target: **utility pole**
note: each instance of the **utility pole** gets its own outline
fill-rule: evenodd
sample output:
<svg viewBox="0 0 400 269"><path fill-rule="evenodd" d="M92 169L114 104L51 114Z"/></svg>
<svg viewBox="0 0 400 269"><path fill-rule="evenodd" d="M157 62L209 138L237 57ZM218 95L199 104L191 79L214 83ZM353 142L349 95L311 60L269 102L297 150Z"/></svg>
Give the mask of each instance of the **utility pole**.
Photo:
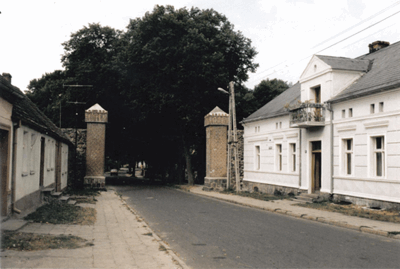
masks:
<svg viewBox="0 0 400 269"><path fill-rule="evenodd" d="M74 160L74 183L80 187L78 188L83 187L83 182L82 180L82 184L78 184L77 173L77 141L78 137L77 133L78 123L78 116L77 105L84 105L87 103L85 102L80 102L76 101L74 102L67 102L67 103L76 105L75 106L75 141ZM76 87L74 88L81 87L93 87L93 85L63 85L63 87Z"/></svg>
<svg viewBox="0 0 400 269"><path fill-rule="evenodd" d="M229 117L228 140L228 145L227 168L227 189L230 189L231 185L231 164L232 150L233 148L233 153L235 160L234 165L235 173L236 187L236 191L239 192L240 190L240 177L239 172L238 153L237 142L238 144L237 135L236 116L235 105L235 101L234 84L232 80L229 84L229 92L228 92L221 88L218 88L218 90L225 93L229 95ZM232 128L234 133L232 137L232 135Z"/></svg>
<svg viewBox="0 0 400 269"><path fill-rule="evenodd" d="M235 102L234 84L232 80L229 84L230 88L231 103L232 111L232 116L230 112L230 121L232 120L234 134L233 135L233 142L232 140L233 145L235 162L234 165L235 169L236 187L236 191L239 192L240 190L240 182L238 153L238 147L237 142L238 144L237 133L236 119Z"/></svg>

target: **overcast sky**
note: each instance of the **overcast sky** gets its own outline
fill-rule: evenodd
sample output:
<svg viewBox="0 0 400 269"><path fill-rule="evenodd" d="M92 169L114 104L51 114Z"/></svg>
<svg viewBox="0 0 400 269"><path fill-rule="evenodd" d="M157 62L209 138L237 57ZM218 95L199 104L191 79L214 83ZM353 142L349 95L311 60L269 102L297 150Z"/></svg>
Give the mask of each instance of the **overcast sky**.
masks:
<svg viewBox="0 0 400 269"><path fill-rule="evenodd" d="M125 30L130 18L142 17L147 11L152 11L155 5L172 5L176 8L195 7L202 9L213 9L227 16L229 21L248 38L252 39L252 44L258 52L255 62L260 64L256 73L250 74L250 78L246 84L251 89L262 80L277 78L296 83L313 54L349 57L353 58L368 53L368 44L380 39L392 43L400 41L400 1L396 0L285 0L172 0L168 1L160 0L49 0L4 0L0 5L0 73L6 72L12 74L12 84L25 91L30 80L62 68L60 61L63 50L61 43L69 40L70 34L91 23L99 23L103 26L109 26L116 29Z"/></svg>

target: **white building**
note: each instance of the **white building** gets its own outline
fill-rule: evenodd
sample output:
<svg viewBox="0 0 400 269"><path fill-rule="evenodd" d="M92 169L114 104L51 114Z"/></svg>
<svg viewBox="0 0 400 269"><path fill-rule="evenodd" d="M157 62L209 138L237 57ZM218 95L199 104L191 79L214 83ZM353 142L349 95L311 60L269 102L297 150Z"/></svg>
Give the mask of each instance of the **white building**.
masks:
<svg viewBox="0 0 400 269"><path fill-rule="evenodd" d="M370 53L354 59L349 58L314 55L296 84L244 120L244 175L243 184L245 189L272 192L276 189L288 193L304 192L330 195L338 199L346 199L354 202L372 205L379 204L386 206L399 206L400 200L400 42L391 45L387 42L378 41L369 45Z"/></svg>
<svg viewBox="0 0 400 269"><path fill-rule="evenodd" d="M67 186L68 174L68 156L69 148L72 144L70 140L16 87L11 84L11 75L3 73L0 77L0 142L1 210L1 216L7 216L14 212L18 212L38 206L42 203L41 190L47 187L55 188L59 192Z"/></svg>

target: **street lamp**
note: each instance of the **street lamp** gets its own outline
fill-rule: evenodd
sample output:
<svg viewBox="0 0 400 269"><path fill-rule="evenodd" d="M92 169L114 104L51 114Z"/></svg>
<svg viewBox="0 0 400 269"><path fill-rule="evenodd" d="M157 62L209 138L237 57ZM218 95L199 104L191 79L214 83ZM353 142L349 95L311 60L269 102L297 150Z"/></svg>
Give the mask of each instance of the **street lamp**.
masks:
<svg viewBox="0 0 400 269"><path fill-rule="evenodd" d="M234 153L235 163L234 163L236 183L236 191L239 192L240 188L240 178L239 174L238 155L238 151L237 144L238 142L237 137L236 116L235 107L234 84L232 80L229 84L229 92L219 87L218 90L224 93L229 95L229 118L228 141L228 146L227 169L227 189L231 188L230 187L231 169L231 152L233 148ZM232 135L232 125L233 127L233 138Z"/></svg>

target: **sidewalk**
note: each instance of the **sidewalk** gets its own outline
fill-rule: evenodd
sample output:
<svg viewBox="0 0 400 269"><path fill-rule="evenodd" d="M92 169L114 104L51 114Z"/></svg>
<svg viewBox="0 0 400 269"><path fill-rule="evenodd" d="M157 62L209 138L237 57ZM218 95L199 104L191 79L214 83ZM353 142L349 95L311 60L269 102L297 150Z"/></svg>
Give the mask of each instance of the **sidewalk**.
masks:
<svg viewBox="0 0 400 269"><path fill-rule="evenodd" d="M222 200L229 202L251 207L287 215L299 218L311 220L359 231L383 236L400 239L400 224L378 221L359 217L349 216L334 212L331 212L295 206L299 202L287 200L264 201L240 196L224 194L217 192L202 191L203 186L195 186L188 190L192 193Z"/></svg>
<svg viewBox="0 0 400 269"><path fill-rule="evenodd" d="M53 249L37 251L16 251L6 250L0 253L1 263L1 268L101 268L186 268L185 264L172 252L166 244L162 242L139 216L121 200L114 190L109 188L108 192L101 192L100 196L95 198L99 201L95 204L82 204L86 206L93 207L97 210L97 219L95 225L72 225L29 223L19 220L9 220L1 224L3 230L17 230L21 232L57 235L73 235L81 237L93 243L95 246L73 249Z"/></svg>

